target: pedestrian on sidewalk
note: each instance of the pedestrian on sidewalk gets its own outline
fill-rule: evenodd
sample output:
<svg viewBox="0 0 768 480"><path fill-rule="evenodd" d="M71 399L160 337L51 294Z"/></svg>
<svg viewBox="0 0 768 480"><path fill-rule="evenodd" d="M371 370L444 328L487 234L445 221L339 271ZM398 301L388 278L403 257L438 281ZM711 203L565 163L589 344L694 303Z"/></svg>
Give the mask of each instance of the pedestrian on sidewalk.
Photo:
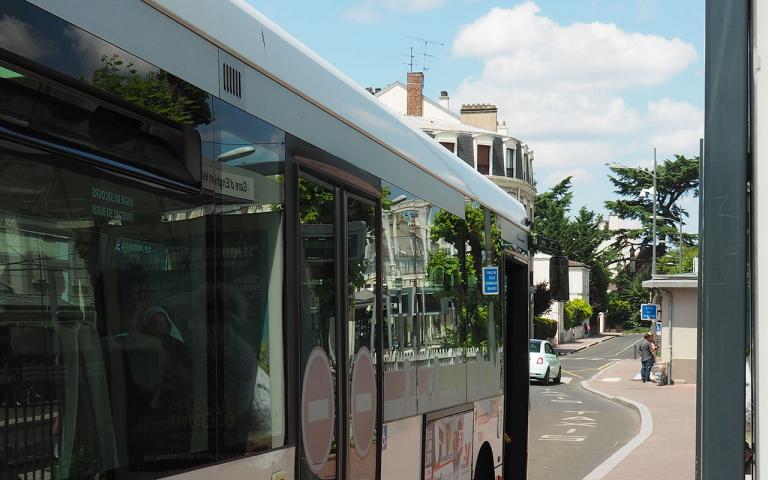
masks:
<svg viewBox="0 0 768 480"><path fill-rule="evenodd" d="M650 372L655 360L655 345L651 342L651 333L644 333L644 339L639 348L641 364L641 378L644 383L650 382Z"/></svg>

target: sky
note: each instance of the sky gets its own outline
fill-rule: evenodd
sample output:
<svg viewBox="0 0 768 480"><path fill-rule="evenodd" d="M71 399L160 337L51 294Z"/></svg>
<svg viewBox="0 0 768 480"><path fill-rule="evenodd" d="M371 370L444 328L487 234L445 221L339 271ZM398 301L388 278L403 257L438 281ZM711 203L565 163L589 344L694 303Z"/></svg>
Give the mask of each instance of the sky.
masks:
<svg viewBox="0 0 768 480"><path fill-rule="evenodd" d="M249 0L255 7L362 86L383 87L397 80L404 82L413 46L415 70L422 70L426 61L424 94L436 99L442 89L448 91L454 111L463 103L493 103L499 107L498 117L508 123L509 133L530 146L535 151L535 176L539 191L547 189L567 176L573 175L575 212L582 205L605 215L604 201L617 198L607 178L608 163L651 168L655 146L659 162L676 154L696 157L703 130L704 76L704 0L548 0L503 2L480 0L338 0L333 2L269 0ZM684 231L696 231L698 199L684 198L683 205L691 214ZM416 38L437 42L426 45L429 57L423 57L424 44Z"/></svg>

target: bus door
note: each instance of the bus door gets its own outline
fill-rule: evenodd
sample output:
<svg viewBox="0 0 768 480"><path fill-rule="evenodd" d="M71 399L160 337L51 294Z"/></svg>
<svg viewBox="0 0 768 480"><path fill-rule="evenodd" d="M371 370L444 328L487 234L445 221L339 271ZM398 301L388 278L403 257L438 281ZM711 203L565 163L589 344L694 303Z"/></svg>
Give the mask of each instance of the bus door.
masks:
<svg viewBox="0 0 768 480"><path fill-rule="evenodd" d="M376 199L353 193L342 186L300 172L298 181L299 259L298 281L299 357L301 380L299 395L300 442L298 463L299 479L374 479L378 477L380 455L378 441L380 422L378 394L381 390L381 373L378 368L380 309L377 300L380 296L378 277L378 208Z"/></svg>
<svg viewBox="0 0 768 480"><path fill-rule="evenodd" d="M527 457L529 406L529 377L528 342L530 334L529 329L529 281L528 266L516 258L507 255L504 264L504 285L506 297L504 332L504 413L504 478L510 480L527 479Z"/></svg>

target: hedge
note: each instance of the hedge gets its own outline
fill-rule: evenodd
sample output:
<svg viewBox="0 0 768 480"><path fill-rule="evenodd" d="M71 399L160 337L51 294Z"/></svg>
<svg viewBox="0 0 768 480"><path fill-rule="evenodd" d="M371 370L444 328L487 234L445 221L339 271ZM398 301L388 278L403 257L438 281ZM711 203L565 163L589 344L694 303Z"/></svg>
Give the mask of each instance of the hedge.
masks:
<svg viewBox="0 0 768 480"><path fill-rule="evenodd" d="M591 318L593 311L592 307L587 302L580 298L579 298L568 301L564 306L565 328L569 329L579 325Z"/></svg>
<svg viewBox="0 0 768 480"><path fill-rule="evenodd" d="M557 332L557 321L552 319L541 317L534 317L534 328L533 337L537 339L546 340L555 336Z"/></svg>

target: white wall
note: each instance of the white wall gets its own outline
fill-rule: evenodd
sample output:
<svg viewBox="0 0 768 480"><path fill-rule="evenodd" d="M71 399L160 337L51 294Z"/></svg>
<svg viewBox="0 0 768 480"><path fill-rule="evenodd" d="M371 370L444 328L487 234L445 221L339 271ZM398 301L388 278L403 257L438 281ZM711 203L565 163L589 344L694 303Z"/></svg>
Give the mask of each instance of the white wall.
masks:
<svg viewBox="0 0 768 480"><path fill-rule="evenodd" d="M672 359L680 359L693 360L697 358L697 321L698 303L697 288L672 288L667 290L673 295L671 309L673 329ZM670 330L669 326L670 316L670 294L663 293L661 318L663 327L662 334L662 359L666 362L669 358L669 340Z"/></svg>
<svg viewBox="0 0 768 480"><path fill-rule="evenodd" d="M405 87L401 85L395 85L390 89L377 97L380 101L400 115L405 115L407 107L407 91ZM438 120L444 124L446 123L460 125L460 120L427 101L423 101L423 117Z"/></svg>
<svg viewBox="0 0 768 480"><path fill-rule="evenodd" d="M569 267L569 298L572 299L580 298L589 303L589 278L590 272L589 268L583 267Z"/></svg>
<svg viewBox="0 0 768 480"><path fill-rule="evenodd" d="M586 267L569 267L569 299L582 298L589 303L589 278L590 270ZM558 328L559 332L557 340L561 342L569 342L579 338L585 338L585 333L580 325L571 331L565 331L564 324L564 315L563 310L564 302L553 302L550 312L542 316L553 319L558 320ZM549 283L549 263L551 255L542 253L538 253L534 256L533 267L533 281L534 285L543 282Z"/></svg>

